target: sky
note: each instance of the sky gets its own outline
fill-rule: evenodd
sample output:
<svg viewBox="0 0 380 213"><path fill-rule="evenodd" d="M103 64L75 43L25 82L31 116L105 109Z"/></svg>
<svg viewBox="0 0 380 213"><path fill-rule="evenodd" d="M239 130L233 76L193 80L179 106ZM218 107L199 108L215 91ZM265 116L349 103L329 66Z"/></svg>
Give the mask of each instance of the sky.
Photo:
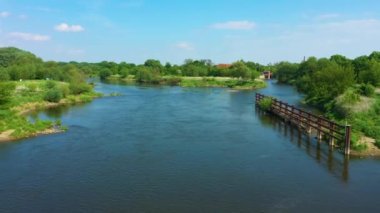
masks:
<svg viewBox="0 0 380 213"><path fill-rule="evenodd" d="M213 0L68 0L0 0L0 47L14 46L34 53L45 60L98 62L105 60L119 62L143 63L146 59L158 59L162 62L181 64L186 59L210 59L215 63L229 63L241 59L265 64L283 61L299 62L305 57L314 56L319 57L328 57L335 54L341 54L351 58L369 54L373 51L380 51L380 0Z"/></svg>

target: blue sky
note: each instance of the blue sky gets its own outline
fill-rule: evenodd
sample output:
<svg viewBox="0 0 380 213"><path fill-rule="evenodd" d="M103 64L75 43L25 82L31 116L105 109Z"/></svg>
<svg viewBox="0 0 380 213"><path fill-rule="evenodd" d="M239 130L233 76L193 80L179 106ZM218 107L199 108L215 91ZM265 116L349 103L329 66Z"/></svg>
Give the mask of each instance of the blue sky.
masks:
<svg viewBox="0 0 380 213"><path fill-rule="evenodd" d="M228 63L241 59L254 61L266 64L285 60L297 62L308 56L327 57L333 54L342 54L353 58L380 49L380 0L374 0L251 0L195 0L189 1L167 0L28 0L0 0L0 47L13 46L31 51L46 60L71 61L69 60L94 62L106 60L141 63L150 58L158 59L163 62L182 63L186 58L201 59L210 59L217 63Z"/></svg>

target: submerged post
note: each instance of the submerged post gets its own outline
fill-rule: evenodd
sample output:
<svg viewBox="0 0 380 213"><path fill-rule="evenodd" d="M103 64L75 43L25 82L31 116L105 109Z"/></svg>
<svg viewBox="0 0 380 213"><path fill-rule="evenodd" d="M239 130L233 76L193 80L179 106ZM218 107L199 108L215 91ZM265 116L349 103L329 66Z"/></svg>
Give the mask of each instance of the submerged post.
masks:
<svg viewBox="0 0 380 213"><path fill-rule="evenodd" d="M345 152L344 150L345 155L349 155L350 153L350 149L351 133L351 127L350 125L346 125L345 130L346 130L345 133Z"/></svg>

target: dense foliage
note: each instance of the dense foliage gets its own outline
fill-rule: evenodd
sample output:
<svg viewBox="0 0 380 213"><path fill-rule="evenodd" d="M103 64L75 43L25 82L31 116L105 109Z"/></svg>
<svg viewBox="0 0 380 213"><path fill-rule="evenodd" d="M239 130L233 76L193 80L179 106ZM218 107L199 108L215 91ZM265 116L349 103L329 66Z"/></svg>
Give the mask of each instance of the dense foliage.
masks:
<svg viewBox="0 0 380 213"><path fill-rule="evenodd" d="M374 52L368 56L361 56L352 60L340 55L333 55L329 59L325 58L318 59L312 56L299 64L294 64L286 62L279 63L273 66L275 75L280 83L286 83L294 85L300 91L306 95L305 100L306 103L317 107L323 111L327 116L343 123L348 122L353 126L354 134L355 138L361 138L357 135L363 135L376 139L376 145L380 147L380 94L376 94L376 87L380 87L380 52ZM354 148L361 149L364 144L359 144L353 141Z"/></svg>
<svg viewBox="0 0 380 213"><path fill-rule="evenodd" d="M348 88L352 87L356 84L366 85L362 89L362 93L367 96L373 94L374 87L380 86L380 52L374 52L368 56L361 56L352 60L340 55L332 55L329 59L325 58L318 59L314 57L311 57L299 64L295 63L283 62L279 63L274 66L275 75L280 83L289 83L295 85L298 90L306 94L306 102L325 110L329 107L334 99L345 92Z"/></svg>

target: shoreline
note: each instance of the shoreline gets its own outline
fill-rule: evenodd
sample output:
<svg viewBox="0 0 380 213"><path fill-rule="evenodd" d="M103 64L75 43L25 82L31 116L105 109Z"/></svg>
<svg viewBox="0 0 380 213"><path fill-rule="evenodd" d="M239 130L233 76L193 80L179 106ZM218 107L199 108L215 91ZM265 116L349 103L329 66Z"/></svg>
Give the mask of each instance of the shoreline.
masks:
<svg viewBox="0 0 380 213"><path fill-rule="evenodd" d="M15 112L18 116L24 117L28 114L36 111L49 109L67 105L73 105L77 104L90 102L95 99L104 96L100 93L92 93L90 94L85 94L77 96L72 96L75 98L68 99L70 98L63 99L57 103L44 101L42 102L34 102L26 103L22 105L11 108L11 110ZM0 143L12 142L14 141L46 135L61 133L66 131L62 126L53 123L48 127L44 129L34 132L18 137L13 135L16 129L8 129L0 133ZM84 100L80 98L86 97Z"/></svg>
<svg viewBox="0 0 380 213"><path fill-rule="evenodd" d="M252 80L245 80L237 78L225 77L200 77L178 76L163 76L162 79L163 81L156 83L140 83L136 81L136 79L128 77L129 78L123 78L116 76L111 76L104 80L104 81L111 84L114 83L122 83L126 85L145 85L168 86L178 86L184 88L226 88L239 91L250 90L254 90L261 89L267 87L267 84L265 80L259 78ZM246 85L241 85L237 84L240 81L245 81ZM171 79L175 79L180 80L174 83L169 80ZM230 85L231 82L235 84Z"/></svg>
<svg viewBox="0 0 380 213"><path fill-rule="evenodd" d="M56 127L52 127L41 131L38 131L27 136L23 137L16 137L12 136L12 133L16 130L10 129L12 130L7 130L1 133L0 134L0 143L4 143L17 141L19 140L31 138L40 136L45 135L56 134L65 132L66 131Z"/></svg>

